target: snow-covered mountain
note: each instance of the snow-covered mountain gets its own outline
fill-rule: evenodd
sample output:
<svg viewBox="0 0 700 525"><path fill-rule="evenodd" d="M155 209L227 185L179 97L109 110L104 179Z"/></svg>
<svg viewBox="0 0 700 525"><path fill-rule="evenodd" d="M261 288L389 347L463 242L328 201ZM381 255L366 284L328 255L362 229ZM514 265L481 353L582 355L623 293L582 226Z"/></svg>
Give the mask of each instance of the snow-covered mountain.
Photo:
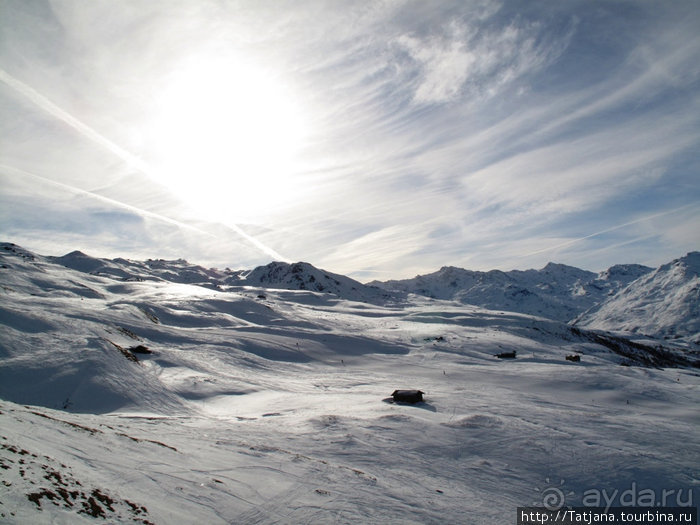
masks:
<svg viewBox="0 0 700 525"><path fill-rule="evenodd" d="M229 285L240 285L279 289L304 290L332 294L344 299L359 301L373 301L389 299L393 295L377 287L365 285L348 277L319 269L308 263L300 262L291 264L283 262L273 262L267 265L258 267L249 272L241 272L228 278L225 283Z"/></svg>
<svg viewBox="0 0 700 525"><path fill-rule="evenodd" d="M653 269L639 265L618 265L598 274L562 264L550 263L540 270L516 270L505 272L496 270L487 272L472 271L454 267L444 267L432 274L420 275L411 279L368 283L386 290L398 290L440 299L449 299L490 309L510 311L545 317L567 322Z"/></svg>
<svg viewBox="0 0 700 525"><path fill-rule="evenodd" d="M191 264L182 259L175 260L151 259L144 261L134 261L121 258L111 259L95 258L79 251L74 251L63 256L57 257L45 257L46 260L81 272L115 278L126 281L158 280L188 284L194 284L207 287L217 287L226 279L234 278L241 273L228 270L209 269L198 265ZM4 244L0 249L12 250L14 245Z"/></svg>
<svg viewBox="0 0 700 525"><path fill-rule="evenodd" d="M697 501L697 473L700 379L695 368L697 355L683 347L637 337L635 341L534 316L492 310L409 294L398 301L357 302L308 287L318 282L344 294L358 285L302 265L274 265L248 272L201 270L183 261L96 260L77 252L61 258L44 257L5 243L0 254L0 523L117 523L166 524L194 523L460 523L487 524L512 522L518 506L550 504L553 488L562 494L562 504L578 506L592 489L620 495L631 489L656 493L670 504ZM391 403L392 390L411 387L425 391L425 402L414 405ZM188 274L196 284L183 283Z"/></svg>
<svg viewBox="0 0 700 525"><path fill-rule="evenodd" d="M685 339L700 344L700 252L691 252L685 256L662 266L636 280L605 301L581 315L574 323L578 326L601 330L635 333L658 338L671 339Z"/></svg>
<svg viewBox="0 0 700 525"><path fill-rule="evenodd" d="M122 258L111 259L95 258L77 250L60 257L46 257L42 259L91 275L110 277L124 281L161 281L202 286L219 290L232 286L246 286L319 292L331 294L343 299L374 302L388 299L397 296L379 288L363 284L348 277L319 269L308 263L302 262L293 263L275 262L249 270L211 269L189 263L182 259L175 260L151 259L144 261L127 260ZM0 245L0 250L22 249L8 243Z"/></svg>
<svg viewBox="0 0 700 525"><path fill-rule="evenodd" d="M400 303L411 293L436 299L451 300L488 309L533 315L596 329L626 332L667 339L698 341L697 313L700 308L697 283L697 251L654 271L648 267L634 264L616 265L598 274L570 266L550 263L540 270L522 270L481 272L446 266L434 273L407 279L364 284L345 276L319 269L308 263L273 262L252 270L210 269L182 260L149 259L142 261L96 258L76 250L61 257L39 256L10 243L1 243L0 252L20 254L38 264L56 264L93 276L110 278L122 282L152 281L196 285L215 290L224 291L233 287L251 287L308 291L328 294L340 299L381 304L389 302ZM80 288L79 293L89 294L86 288Z"/></svg>

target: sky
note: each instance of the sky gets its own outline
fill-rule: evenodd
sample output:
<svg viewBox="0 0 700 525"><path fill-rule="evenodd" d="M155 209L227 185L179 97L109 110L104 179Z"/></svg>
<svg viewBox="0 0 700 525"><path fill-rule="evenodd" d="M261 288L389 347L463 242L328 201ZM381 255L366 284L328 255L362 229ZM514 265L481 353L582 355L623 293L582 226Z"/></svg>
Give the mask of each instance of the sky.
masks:
<svg viewBox="0 0 700 525"><path fill-rule="evenodd" d="M0 238L42 254L60 255L77 249L98 257L183 259L210 267L250 268L276 260L305 262L364 281L408 278L450 265L476 270L541 268L551 261L599 271L618 263L662 264L700 248L700 6L696 0L436 1L97 0L0 0Z"/></svg>

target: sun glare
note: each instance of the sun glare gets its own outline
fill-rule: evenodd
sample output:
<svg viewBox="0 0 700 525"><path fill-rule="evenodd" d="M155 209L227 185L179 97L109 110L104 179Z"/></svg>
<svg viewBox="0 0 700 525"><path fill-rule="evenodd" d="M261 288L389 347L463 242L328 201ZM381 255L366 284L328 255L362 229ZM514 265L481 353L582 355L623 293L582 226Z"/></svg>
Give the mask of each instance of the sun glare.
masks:
<svg viewBox="0 0 700 525"><path fill-rule="evenodd" d="M157 114L153 128L156 174L159 179L188 204L211 219L241 221L260 219L288 205L296 192L293 179L297 158L305 136L305 127L298 106L281 81L269 72L241 60L210 60L196 59L185 64L169 78L166 86L157 103Z"/></svg>

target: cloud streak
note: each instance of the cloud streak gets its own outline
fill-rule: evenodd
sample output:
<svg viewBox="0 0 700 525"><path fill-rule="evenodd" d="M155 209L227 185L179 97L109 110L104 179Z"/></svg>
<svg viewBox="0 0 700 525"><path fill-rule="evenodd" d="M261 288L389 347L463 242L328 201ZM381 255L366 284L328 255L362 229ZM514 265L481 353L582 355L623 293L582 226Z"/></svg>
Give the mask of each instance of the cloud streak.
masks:
<svg viewBox="0 0 700 525"><path fill-rule="evenodd" d="M406 50L419 69L413 100L418 103L444 103L453 101L466 95L481 100L495 96L500 89L526 74L530 75L555 60L566 47L571 33L559 37L559 42L538 42L537 35L541 30L538 23L512 23L496 29L482 30L463 21L451 20L441 33L423 38L407 35L400 36L396 42Z"/></svg>
<svg viewBox="0 0 700 525"><path fill-rule="evenodd" d="M49 115L63 122L91 141L101 146L125 162L129 168L137 170L148 176L153 176L151 168L143 161L117 145L58 106L29 86L18 80L0 68L0 80L33 103ZM132 211L144 216L152 218L211 237L215 236L201 229L163 215L146 210L85 190L7 166L0 166L0 168L29 176L64 189L90 196L103 202ZM289 260L246 232L237 225L228 223L227 227L263 253L277 260L284 261Z"/></svg>
<svg viewBox="0 0 700 525"><path fill-rule="evenodd" d="M214 235L201 229L160 214L139 208L93 192L60 182L55 181L48 178L9 166L4 165L0 165L0 171L4 172L12 176L28 177L34 179L37 183L47 184L74 194L87 196L93 199L109 205L115 207L127 210L140 216L155 219L162 222L212 238L216 238Z"/></svg>
<svg viewBox="0 0 700 525"><path fill-rule="evenodd" d="M27 109L0 107L8 116L0 131L19 130L1 162L132 205L225 237L231 229L206 222L205 216L231 217L246 208L255 212L249 222L229 227L258 251L260 264L284 254L354 276L408 277L447 264L483 269L527 263L544 265L554 255L561 262L600 269L634 254L638 262L655 265L696 247L700 239L692 224L700 195L696 176L700 163L693 149L700 140L700 71L697 65L700 15L692 2L599 2L593 10L586 1L547 4L506 1L358 2L341 6L302 0L290 11L260 2L149 2L147 9L136 1L115 3L57 4L39 15L19 2L10 9L4 28L10 43L0 54L2 84L98 148L74 148L71 136L34 119L35 129L24 129ZM244 142L227 133L227 121L213 139L197 129L196 140L206 145L183 166L170 157L200 199L211 195L211 214L193 213L164 193L140 191L157 157L157 106L169 81L183 73L182 64L204 60L236 71L236 56L257 67L283 89L308 124L308 134L295 143L295 165L278 167L277 184L261 170L252 185L233 161L222 170L215 158L234 159ZM114 178L114 158L145 175ZM274 148L255 145L256 156L275 158ZM211 115L235 119L231 112L214 108ZM173 127L183 119L172 109ZM55 157L61 161L60 171L50 164ZM188 111L196 115L199 107L194 101ZM203 176L208 167L218 178ZM201 247L213 241L202 235Z"/></svg>
<svg viewBox="0 0 700 525"><path fill-rule="evenodd" d="M1 68L0 69L0 80L34 104L47 114L63 122L88 139L109 151L121 159L134 169L147 173L149 169L147 165L140 159L122 148L76 118L52 102L47 98L26 84L18 80Z"/></svg>
<svg viewBox="0 0 700 525"><path fill-rule="evenodd" d="M538 250L522 255L525 258L547 252L558 250L589 239L596 237L637 224L668 215L675 214L690 208L696 207L700 204L700 200L680 207L675 209L657 213L617 225L579 238L573 239L557 245ZM639 240L634 238L632 241L621 243L617 246L619 247Z"/></svg>

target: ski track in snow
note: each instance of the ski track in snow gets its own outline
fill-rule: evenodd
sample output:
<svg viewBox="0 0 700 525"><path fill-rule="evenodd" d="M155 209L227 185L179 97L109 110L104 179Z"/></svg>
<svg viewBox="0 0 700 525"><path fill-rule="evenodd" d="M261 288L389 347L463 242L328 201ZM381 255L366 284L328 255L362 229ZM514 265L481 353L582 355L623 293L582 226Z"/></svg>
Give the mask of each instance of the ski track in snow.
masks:
<svg viewBox="0 0 700 525"><path fill-rule="evenodd" d="M0 523L92 523L96 520L129 523L514 523L517 507L542 503L547 489L560 489L568 505L579 505L588 490L682 491L683 501L700 499L699 378L695 369L619 366L625 359L555 321L408 295L374 304L344 300L328 293L233 286L224 291L155 280L126 282L64 268L37 256L33 259L15 254L2 257L0 318ZM421 388L426 402L411 406L387 402L395 388ZM516 360L497 359L494 354L517 350ZM579 364L564 360L573 353L582 356ZM137 344L148 348L150 354L135 353Z"/></svg>

